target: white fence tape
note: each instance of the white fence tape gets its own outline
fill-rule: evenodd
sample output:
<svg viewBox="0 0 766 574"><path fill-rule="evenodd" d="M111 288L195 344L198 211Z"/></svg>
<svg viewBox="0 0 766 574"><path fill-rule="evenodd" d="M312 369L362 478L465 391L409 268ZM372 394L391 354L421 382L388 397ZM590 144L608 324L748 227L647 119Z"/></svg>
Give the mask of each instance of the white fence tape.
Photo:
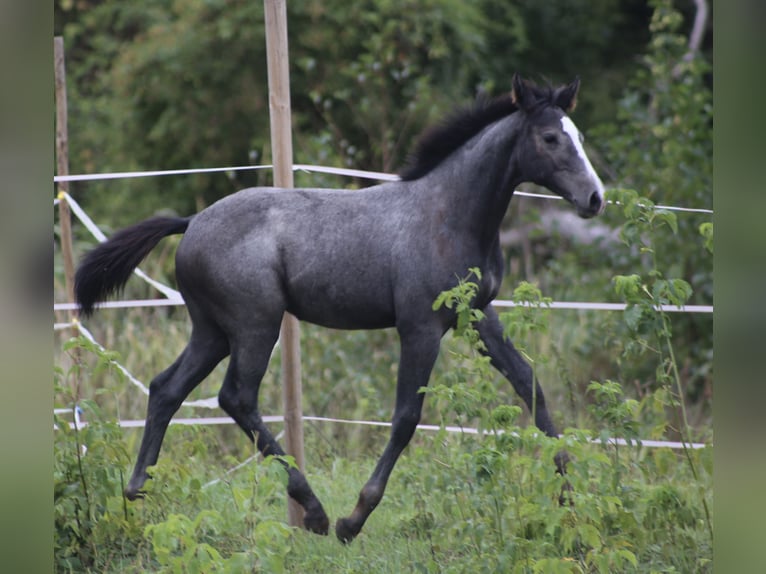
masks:
<svg viewBox="0 0 766 574"><path fill-rule="evenodd" d="M110 363L117 369L135 386L145 395L149 396L149 389L139 380L135 377L122 365L114 360ZM217 397L210 398L192 401L185 401L181 404L185 406L209 408L217 408L218 404ZM97 342L91 333L78 320L70 324L77 327L81 333L85 337L102 351L105 350L103 346Z"/></svg>
<svg viewBox="0 0 766 574"><path fill-rule="evenodd" d="M624 311L627 307L626 303L581 302L566 302L554 301L549 304L541 304L541 308L559 309L584 310ZM701 305L687 305L683 306L667 305L655 306L655 310L666 312L707 313L713 313L713 306ZM532 303L517 302L506 300L496 300L491 303L496 307L517 307L519 306L532 307Z"/></svg>
<svg viewBox="0 0 766 574"><path fill-rule="evenodd" d="M229 172L267 170L272 169L273 165L264 165L218 167L216 168L196 168L172 170L139 171L131 172L118 172L95 174L86 174L59 176L54 176L54 182L71 182L137 178L178 175L209 173L225 173ZM316 166L304 164L293 164L293 171L302 171L308 173L321 173L375 180L388 181L395 181L400 179L398 175L381 172L323 166Z"/></svg>
<svg viewBox="0 0 766 574"><path fill-rule="evenodd" d="M379 421L349 420L314 416L303 416L304 421L326 422L335 423L385 427L391 426L391 422ZM211 425L234 424L233 420L228 417L206 417L202 418L179 418L171 420L171 424L193 425L200 424ZM115 361L111 361L115 368L121 371L126 378L148 397L149 389L123 366ZM62 328L75 327L90 341L100 349L104 348L83 325L80 321L76 320L70 323L59 324ZM217 396L204 399L183 402L183 406L211 408L219 408ZM674 449L683 448L683 444L679 442L655 441L647 440L641 442L644 447L664 447ZM460 432L470 434L479 434L479 429L452 426L448 426L444 429L452 433ZM142 420L123 420L118 423L123 428L130 428L143 427L146 422ZM265 422L282 422L284 418L280 415L268 415L262 417ZM433 431L440 430L439 426L422 424L417 427L424 430ZM707 445L702 443L687 443L687 448L703 448ZM76 425L84 425L88 423L79 421L79 406L76 415ZM615 444L626 444L623 439L608 439ZM58 414L72 411L63 409L54 409L54 413ZM601 442L593 438L592 442Z"/></svg>
<svg viewBox="0 0 766 574"><path fill-rule="evenodd" d="M97 174L86 174L59 176L54 176L54 182L70 182L149 177L173 175L243 171L272 169L273 165L258 165L256 166L238 166L211 168L195 168L187 169L105 173ZM398 175L381 172L303 164L293 164L293 171L301 171L309 173L321 173L383 181L396 181L400 179ZM708 209L678 207L672 206L656 205L655 208L674 211L712 214L714 210ZM517 195L528 197L559 200L563 198L553 195L528 192L517 190L513 193Z"/></svg>
<svg viewBox="0 0 766 574"><path fill-rule="evenodd" d="M549 304L541 305L542 308L569 310L579 310L624 311L628 306L623 303L577 302L566 302L554 301ZM157 299L148 299L144 300L129 300L104 302L97 305L98 309L119 308L146 307L184 305L183 300ZM705 305L686 305L681 307L672 305L661 305L654 308L665 312L702 313L710 314L714 312L714 307ZM491 303L494 307L507 308L522 306L532 307L532 303L519 303L508 300L496 300ZM54 311L76 310L78 305L74 303L55 303Z"/></svg>
<svg viewBox="0 0 766 574"><path fill-rule="evenodd" d="M302 417L303 421L331 423L381 427L391 427L393 423L385 421L373 421L341 419L306 415ZM655 448L684 449L684 447L692 449L700 449L710 446L704 443L685 443L672 441L642 440L637 439L632 441L633 446L639 443L642 447ZM203 418L180 418L172 419L170 424L183 425L222 425L235 424L232 418L226 417L205 417ZM444 426L424 424L418 424L418 430L435 432L443 429L448 433L479 435L491 434L495 431L481 431L475 428L455 426ZM145 420L124 420L119 422L120 428L141 428L145 426ZM280 423L284 421L282 415L269 415L261 417L265 423ZM628 442L621 438L608 438L607 442L614 445L629 446ZM602 444L602 440L598 438L592 438L588 441L593 444ZM87 425L87 421L80 421L78 429ZM71 412L71 409L59 409L59 410ZM75 424L70 422L70 427L74 428ZM497 434L502 434L503 430L498 430ZM562 437L566 435L558 435Z"/></svg>

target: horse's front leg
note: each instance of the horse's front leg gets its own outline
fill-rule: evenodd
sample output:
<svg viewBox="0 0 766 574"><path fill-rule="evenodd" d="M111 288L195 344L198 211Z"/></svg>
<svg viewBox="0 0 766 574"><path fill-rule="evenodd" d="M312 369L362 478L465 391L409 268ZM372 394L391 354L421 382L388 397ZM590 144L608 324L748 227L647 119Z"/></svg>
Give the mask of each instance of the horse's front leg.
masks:
<svg viewBox="0 0 766 574"><path fill-rule="evenodd" d="M534 379L532 368L508 339L503 337L503 328L496 312L490 305L484 309L485 317L476 327L482 340L486 347L486 353L490 358L491 364L504 376L510 381L513 387L533 414L536 426L549 436L558 438L558 432L548 412L542 388ZM569 459L568 454L562 450L554 458L558 472L562 475L566 473L566 466Z"/></svg>
<svg viewBox="0 0 766 574"><path fill-rule="evenodd" d="M370 478L360 492L357 504L349 517L339 519L336 524L336 536L344 543L350 542L358 535L366 520L382 499L388 480L398 458L411 439L420 420L424 396L419 390L427 385L433 366L438 355L440 340L443 333L439 330L421 328L416 332L400 333L401 341L401 356L399 366L395 409L393 415L390 439Z"/></svg>

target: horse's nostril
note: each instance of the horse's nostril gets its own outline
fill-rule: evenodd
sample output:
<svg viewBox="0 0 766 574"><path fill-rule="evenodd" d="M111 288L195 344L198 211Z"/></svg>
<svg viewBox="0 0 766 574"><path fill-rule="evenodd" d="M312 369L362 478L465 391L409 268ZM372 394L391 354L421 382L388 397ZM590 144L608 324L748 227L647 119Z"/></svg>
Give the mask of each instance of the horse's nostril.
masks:
<svg viewBox="0 0 766 574"><path fill-rule="evenodd" d="M589 200L589 207L594 210L598 210L601 206L602 202L600 195L597 191L591 193Z"/></svg>

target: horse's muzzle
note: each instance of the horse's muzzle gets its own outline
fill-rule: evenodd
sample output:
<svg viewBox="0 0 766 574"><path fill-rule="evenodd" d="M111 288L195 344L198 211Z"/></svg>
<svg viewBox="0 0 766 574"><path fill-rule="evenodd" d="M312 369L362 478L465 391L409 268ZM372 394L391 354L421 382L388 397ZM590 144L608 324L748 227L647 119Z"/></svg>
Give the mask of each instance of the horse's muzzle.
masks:
<svg viewBox="0 0 766 574"><path fill-rule="evenodd" d="M584 206L576 205L578 215L583 218L587 219L599 215L604 211L606 203L602 195L599 191L595 190L589 195L587 205Z"/></svg>

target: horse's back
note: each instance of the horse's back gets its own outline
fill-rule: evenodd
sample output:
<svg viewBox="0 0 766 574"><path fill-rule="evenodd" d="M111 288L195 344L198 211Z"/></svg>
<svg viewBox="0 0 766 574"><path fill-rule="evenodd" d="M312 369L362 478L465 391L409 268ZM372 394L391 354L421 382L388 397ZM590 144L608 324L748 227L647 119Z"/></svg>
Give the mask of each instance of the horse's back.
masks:
<svg viewBox="0 0 766 574"><path fill-rule="evenodd" d="M210 300L212 306L225 308L230 312L281 314L285 309L303 320L337 328L376 328L393 326L395 321L392 290L395 273L392 269L407 212L406 206L398 204L395 190L370 188L358 191L343 190L250 188L224 198L198 214L192 221L178 249L176 262L179 286L185 297Z"/></svg>

